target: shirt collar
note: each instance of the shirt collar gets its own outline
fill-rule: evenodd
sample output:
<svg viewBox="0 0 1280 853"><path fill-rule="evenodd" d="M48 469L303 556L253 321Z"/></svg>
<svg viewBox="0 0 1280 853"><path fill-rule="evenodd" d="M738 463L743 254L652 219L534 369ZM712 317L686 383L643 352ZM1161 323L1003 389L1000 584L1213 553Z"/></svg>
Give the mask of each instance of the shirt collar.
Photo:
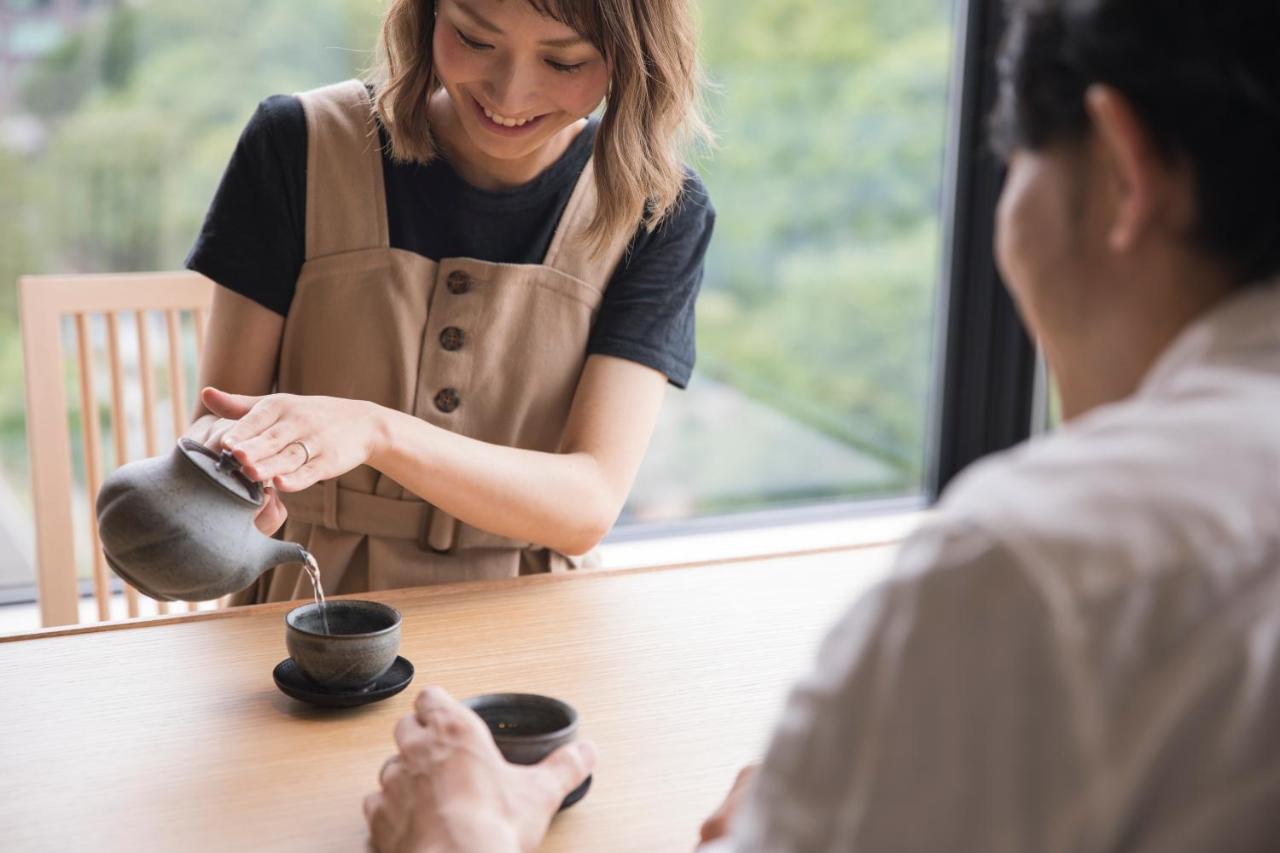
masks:
<svg viewBox="0 0 1280 853"><path fill-rule="evenodd" d="M1213 307L1184 328L1159 357L1139 386L1138 396L1156 393L1187 366L1208 361L1218 354L1262 348L1280 347L1280 277L1268 281L1245 287Z"/></svg>

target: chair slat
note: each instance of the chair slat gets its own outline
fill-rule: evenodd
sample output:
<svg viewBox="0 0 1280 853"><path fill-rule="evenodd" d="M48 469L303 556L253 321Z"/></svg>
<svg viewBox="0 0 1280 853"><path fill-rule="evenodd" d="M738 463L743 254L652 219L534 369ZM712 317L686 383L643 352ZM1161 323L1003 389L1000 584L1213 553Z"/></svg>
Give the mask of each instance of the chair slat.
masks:
<svg viewBox="0 0 1280 853"><path fill-rule="evenodd" d="M207 314L205 310L197 308L193 313L193 317L196 339L196 375L199 376L202 365L202 359L204 351Z"/></svg>
<svg viewBox="0 0 1280 853"><path fill-rule="evenodd" d="M195 365L197 378L201 375L202 359L204 351L207 311L196 307L192 313L196 342L196 356ZM193 612L198 609L198 603L190 603L189 610ZM199 395L201 389L197 388L195 394Z"/></svg>
<svg viewBox="0 0 1280 853"><path fill-rule="evenodd" d="M141 383L144 409L143 416L144 438L147 457L155 457L158 452L157 439L154 421L155 399L155 384L151 351L151 339L147 311L136 311L135 316L138 339ZM161 613L168 612L167 602L157 602L157 610Z"/></svg>
<svg viewBox="0 0 1280 853"><path fill-rule="evenodd" d="M168 344L170 387L170 404L174 437L175 441L182 435L187 426L186 405L186 385L181 356L181 348L182 340L180 314L178 310L170 308L165 310ZM160 612L167 613L171 610L169 602L160 602Z"/></svg>
<svg viewBox="0 0 1280 853"><path fill-rule="evenodd" d="M101 440L94 380L92 344L88 316L78 312L75 317L80 374L82 426L88 510L94 587L99 620L109 620L110 587L98 532L94 500L101 486L102 472L100 453Z"/></svg>
<svg viewBox="0 0 1280 853"><path fill-rule="evenodd" d="M143 401L143 414L144 444L147 457L154 457L157 453L157 443L153 418L155 403L155 395L153 365L151 358L150 335L146 311L136 311L135 316L139 353L139 370Z"/></svg>
<svg viewBox="0 0 1280 853"><path fill-rule="evenodd" d="M116 312L108 312L106 316L108 339L108 356L111 376L112 420L115 455L115 466L119 467L128 462L128 428L124 402L124 388L123 367L120 351L119 321ZM139 595L136 589L122 579L125 595L127 614L130 618L139 616Z"/></svg>
<svg viewBox="0 0 1280 853"><path fill-rule="evenodd" d="M181 325L179 311L169 308L165 313L167 327L171 400L171 411L175 441L181 436L187 427L186 400L186 384L181 357Z"/></svg>

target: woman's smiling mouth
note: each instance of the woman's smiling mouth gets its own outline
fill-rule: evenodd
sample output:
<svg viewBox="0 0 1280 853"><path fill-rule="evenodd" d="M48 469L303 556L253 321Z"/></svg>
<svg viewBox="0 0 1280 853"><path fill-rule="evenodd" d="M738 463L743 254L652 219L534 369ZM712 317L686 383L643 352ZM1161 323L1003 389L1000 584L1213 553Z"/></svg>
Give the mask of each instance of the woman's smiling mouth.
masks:
<svg viewBox="0 0 1280 853"><path fill-rule="evenodd" d="M528 131L540 123L546 115L540 115L529 118L516 119L499 114L487 108L476 99L472 97L477 112L483 124L491 131L505 135L518 135Z"/></svg>

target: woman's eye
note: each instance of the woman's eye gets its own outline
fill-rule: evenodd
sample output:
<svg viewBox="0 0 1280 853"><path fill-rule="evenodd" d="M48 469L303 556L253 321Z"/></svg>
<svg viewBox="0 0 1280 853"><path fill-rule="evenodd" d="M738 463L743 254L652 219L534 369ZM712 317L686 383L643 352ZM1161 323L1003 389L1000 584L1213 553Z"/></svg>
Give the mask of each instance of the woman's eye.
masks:
<svg viewBox="0 0 1280 853"><path fill-rule="evenodd" d="M473 50L488 50L492 48L492 45L483 43L470 38L460 30L455 29L455 32L460 42L465 46Z"/></svg>
<svg viewBox="0 0 1280 853"><path fill-rule="evenodd" d="M556 62L552 60L547 60L547 64L555 70L562 73L577 73L586 63L566 64Z"/></svg>

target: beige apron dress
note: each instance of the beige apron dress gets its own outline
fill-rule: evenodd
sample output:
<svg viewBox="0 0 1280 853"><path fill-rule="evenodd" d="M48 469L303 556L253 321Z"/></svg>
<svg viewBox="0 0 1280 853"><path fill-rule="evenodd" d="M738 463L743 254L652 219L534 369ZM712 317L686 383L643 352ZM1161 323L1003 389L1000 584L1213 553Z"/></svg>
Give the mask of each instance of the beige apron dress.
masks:
<svg viewBox="0 0 1280 853"><path fill-rule="evenodd" d="M603 291L631 235L622 234L594 258L584 235L595 208L594 171L588 162L571 195L542 264L498 264L463 258L431 259L389 246L382 159L370 99L363 83L353 80L301 94L308 128L305 258L283 332L277 391L368 400L484 442L547 452L558 452ZM298 493L281 495L289 512L282 538L303 544L317 559L326 593L338 594L565 570L584 562L529 542L519 542L459 522L366 465ZM298 563L273 568L231 601L238 604L311 597L311 586Z"/></svg>

